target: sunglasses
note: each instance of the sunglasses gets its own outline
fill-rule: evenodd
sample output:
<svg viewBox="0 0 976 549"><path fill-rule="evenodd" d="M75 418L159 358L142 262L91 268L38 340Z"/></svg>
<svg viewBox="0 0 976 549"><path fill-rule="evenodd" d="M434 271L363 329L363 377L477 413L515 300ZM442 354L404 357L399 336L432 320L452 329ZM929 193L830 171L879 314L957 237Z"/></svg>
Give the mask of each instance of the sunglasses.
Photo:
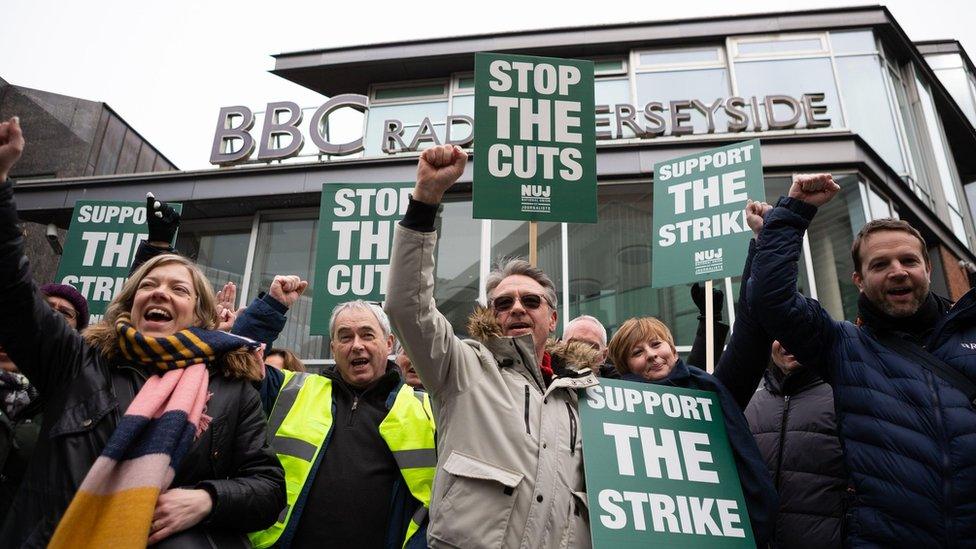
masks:
<svg viewBox="0 0 976 549"><path fill-rule="evenodd" d="M515 304L516 300L520 301L524 308L530 310L535 310L541 307L542 303L549 303L542 295L527 293L517 297L505 295L494 298L489 302L490 307L496 312L504 312L510 310Z"/></svg>

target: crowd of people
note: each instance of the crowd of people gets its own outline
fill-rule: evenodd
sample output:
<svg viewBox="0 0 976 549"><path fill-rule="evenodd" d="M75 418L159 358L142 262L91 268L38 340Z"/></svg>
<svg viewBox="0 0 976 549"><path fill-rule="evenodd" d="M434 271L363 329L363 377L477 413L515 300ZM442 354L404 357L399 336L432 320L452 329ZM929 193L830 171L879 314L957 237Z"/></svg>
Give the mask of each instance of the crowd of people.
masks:
<svg viewBox="0 0 976 549"><path fill-rule="evenodd" d="M521 258L505 259L486 278L487 306L475 308L466 327L452 326L433 301L437 214L444 195L464 171L468 155L455 146L434 146L420 154L415 189L394 235L385 305L353 300L336 306L328 322L334 367L312 374L290 350L273 347L292 307L309 285L297 276L281 274L246 309L237 309L233 283L215 291L197 266L171 247L180 217L167 203L147 197L148 240L138 248L129 278L100 321L90 326L86 299L68 284L34 285L8 173L25 146L18 118L0 124L0 396L0 547L311 547L589 547L590 538L578 391L612 378L716 393L757 547L976 546L976 298L971 291L954 304L930 291L931 266L923 236L905 221L889 219L867 222L851 244L860 305L855 323L831 319L817 301L798 293L796 278L803 233L818 209L840 190L829 174L795 175L789 195L772 204L749 202L745 216L752 233L732 330L721 321L722 292L691 288L701 313L695 346L686 361L679 358L670 327L654 317L629 318L612 334L592 315L568 321L560 341L552 339L559 319L557 290L547 273ZM715 372L705 372L705 322L715 321ZM716 319L705 319L706 300L713 300Z"/></svg>

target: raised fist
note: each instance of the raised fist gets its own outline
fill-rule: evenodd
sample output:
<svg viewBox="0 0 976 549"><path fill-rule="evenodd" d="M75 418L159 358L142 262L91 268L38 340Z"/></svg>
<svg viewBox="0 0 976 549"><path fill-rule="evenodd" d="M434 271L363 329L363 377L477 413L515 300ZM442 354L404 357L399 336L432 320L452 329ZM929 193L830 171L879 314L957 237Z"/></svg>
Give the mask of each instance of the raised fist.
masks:
<svg viewBox="0 0 976 549"><path fill-rule="evenodd" d="M439 204L444 194L458 179L463 174L467 160L467 154L459 147L452 145L440 145L424 150L418 161L416 184L413 193L414 200L433 205Z"/></svg>
<svg viewBox="0 0 976 549"><path fill-rule="evenodd" d="M6 181L8 173L12 167L20 157L24 149L25 144L18 117L14 116L9 120L4 122L0 122L0 182Z"/></svg>
<svg viewBox="0 0 976 549"><path fill-rule="evenodd" d="M788 194L792 198L798 199L818 207L823 205L830 201L840 191L840 187L834 181L831 174L827 173L822 173L818 174L794 174L792 185Z"/></svg>
<svg viewBox="0 0 976 549"><path fill-rule="evenodd" d="M276 275L269 289L269 295L273 298L289 308L296 302L308 286L308 282L300 279L300 277L293 275Z"/></svg>
<svg viewBox="0 0 976 549"><path fill-rule="evenodd" d="M767 213L772 209L771 205L765 202L757 202L749 200L745 209L745 213L747 224L753 232L757 238L764 224L764 219Z"/></svg>
<svg viewBox="0 0 976 549"><path fill-rule="evenodd" d="M148 233L148 241L152 244L161 247L167 247L171 245L174 237L180 225L181 215L168 203L157 200L152 193L148 192L146 198L147 210L146 214Z"/></svg>

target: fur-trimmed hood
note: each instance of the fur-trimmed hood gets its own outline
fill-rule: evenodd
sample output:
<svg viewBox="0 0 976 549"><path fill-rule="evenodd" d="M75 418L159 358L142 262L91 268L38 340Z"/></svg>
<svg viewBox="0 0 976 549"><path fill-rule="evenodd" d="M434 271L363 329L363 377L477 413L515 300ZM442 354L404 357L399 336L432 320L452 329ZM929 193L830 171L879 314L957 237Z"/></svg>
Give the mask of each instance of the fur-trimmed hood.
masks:
<svg viewBox="0 0 976 549"><path fill-rule="evenodd" d="M547 340L545 350L551 355L553 362L553 367L566 367L577 371L588 369L595 373L599 371L600 361L600 352L581 342L563 342L551 338ZM504 336L501 327L490 310L479 305L469 317L467 326L469 337L484 344L495 338L511 338L511 336Z"/></svg>

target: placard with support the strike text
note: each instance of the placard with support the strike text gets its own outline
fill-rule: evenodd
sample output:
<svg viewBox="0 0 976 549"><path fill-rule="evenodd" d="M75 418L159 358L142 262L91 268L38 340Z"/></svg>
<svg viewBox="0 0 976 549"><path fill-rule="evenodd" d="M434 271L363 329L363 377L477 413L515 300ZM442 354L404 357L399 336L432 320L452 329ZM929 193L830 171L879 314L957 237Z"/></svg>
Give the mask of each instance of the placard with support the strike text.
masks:
<svg viewBox="0 0 976 549"><path fill-rule="evenodd" d="M139 244L148 237L145 202L79 200L75 204L56 278L57 283L73 285L88 301L91 324L100 321L109 303L121 290L127 278ZM176 211L181 212L182 204L169 203Z"/></svg>
<svg viewBox="0 0 976 549"><path fill-rule="evenodd" d="M600 385L579 391L579 407L584 445L584 464L593 548L642 548L646 547L721 548L755 547L753 534L732 451L728 440L719 397L712 392L602 378Z"/></svg>
<svg viewBox="0 0 976 549"><path fill-rule="evenodd" d="M384 302L394 227L405 215L414 181L368 184L325 183L322 189L318 226L310 333L314 335L329 335L329 321L333 308L340 303L358 299L375 302Z"/></svg>
<svg viewBox="0 0 976 549"><path fill-rule="evenodd" d="M475 57L475 97L473 218L539 221L593 223L597 222L597 193L593 62L543 57L478 53Z"/></svg>
<svg viewBox="0 0 976 549"><path fill-rule="evenodd" d="M759 139L709 150L657 164L654 169L652 286L656 288L739 275L744 264L752 232L746 221L744 210L748 200L763 201L765 195Z"/></svg>

